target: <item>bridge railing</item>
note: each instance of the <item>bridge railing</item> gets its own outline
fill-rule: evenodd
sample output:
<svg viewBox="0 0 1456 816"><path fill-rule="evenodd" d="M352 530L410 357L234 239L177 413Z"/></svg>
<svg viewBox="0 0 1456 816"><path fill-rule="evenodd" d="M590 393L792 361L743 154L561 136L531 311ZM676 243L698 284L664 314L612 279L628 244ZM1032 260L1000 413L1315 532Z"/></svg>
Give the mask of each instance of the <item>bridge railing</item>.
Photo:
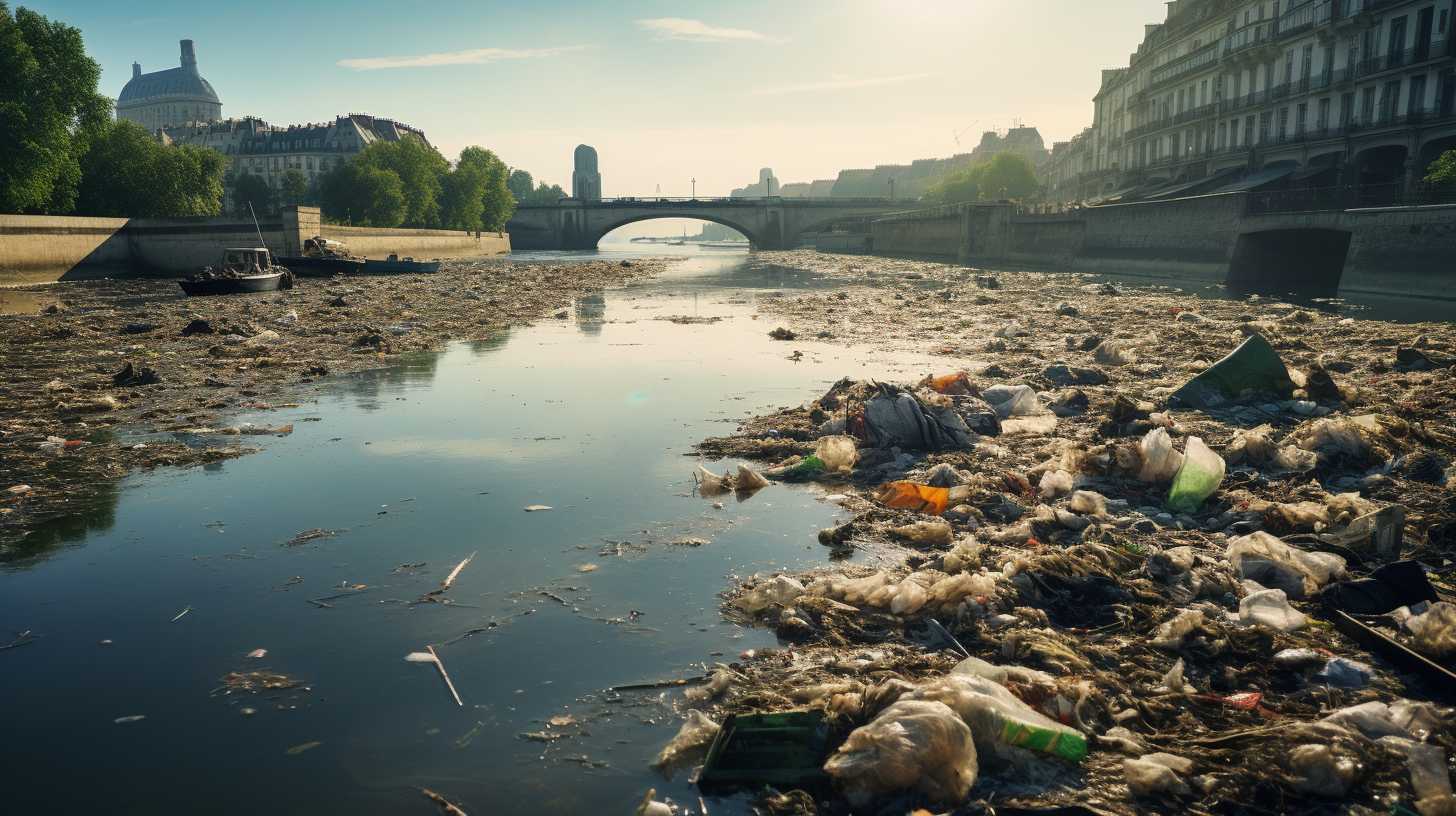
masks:
<svg viewBox="0 0 1456 816"><path fill-rule="evenodd" d="M1250 214L1289 212L1334 211L1360 208L1456 204L1456 187L1440 187L1422 184L1408 190L1400 183L1376 185L1353 185L1294 189L1249 193L1246 212Z"/></svg>
<svg viewBox="0 0 1456 816"><path fill-rule="evenodd" d="M591 201L569 198L564 198L552 204L533 205L519 204L518 209L584 204L612 206L695 205L728 206L762 206L766 204L781 206L823 205L828 206L894 206L910 208L918 205L916 201L904 199L849 197L673 197L654 196L642 197L620 196Z"/></svg>

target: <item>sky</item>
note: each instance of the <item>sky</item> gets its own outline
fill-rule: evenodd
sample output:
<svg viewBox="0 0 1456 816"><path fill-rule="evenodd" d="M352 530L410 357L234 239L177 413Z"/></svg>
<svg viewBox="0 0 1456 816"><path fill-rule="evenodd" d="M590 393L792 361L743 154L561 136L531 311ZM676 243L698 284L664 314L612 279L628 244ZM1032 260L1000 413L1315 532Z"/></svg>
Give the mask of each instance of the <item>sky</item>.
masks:
<svg viewBox="0 0 1456 816"><path fill-rule="evenodd" d="M179 39L195 40L200 70L221 96L224 116L256 115L276 124L326 121L345 113L371 113L422 128L431 142L452 160L468 144L490 147L510 165L569 189L572 149L581 142L599 152L604 196L689 195L721 195L756 180L759 167L771 167L782 183L834 177L840 169L952 155L973 148L983 130L1036 125L1048 143L1068 139L1090 123L1101 68L1125 66L1146 25L1166 16L1163 0L657 0L486 2L479 0L250 0L238 4L169 0L21 0L14 2L81 29L88 51L103 66L101 92L117 96L137 60L145 72L177 66Z"/></svg>

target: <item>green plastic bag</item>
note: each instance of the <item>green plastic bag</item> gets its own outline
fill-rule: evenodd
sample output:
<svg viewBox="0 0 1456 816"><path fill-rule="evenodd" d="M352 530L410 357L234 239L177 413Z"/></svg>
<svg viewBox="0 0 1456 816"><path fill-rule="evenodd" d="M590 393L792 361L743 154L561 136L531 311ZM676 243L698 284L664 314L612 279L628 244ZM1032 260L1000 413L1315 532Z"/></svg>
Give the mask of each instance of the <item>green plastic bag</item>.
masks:
<svg viewBox="0 0 1456 816"><path fill-rule="evenodd" d="M1262 392L1287 397L1295 387L1281 358L1263 336L1254 334L1230 354L1196 376L1170 396L1170 401L1195 409L1211 408L1239 398L1246 392Z"/></svg>
<svg viewBox="0 0 1456 816"><path fill-rule="evenodd" d="M1224 477L1227 468L1222 457L1211 449L1198 437L1189 437L1185 449L1183 463L1174 477L1167 504L1168 509L1177 512L1193 512L1200 508L1206 499L1216 491Z"/></svg>

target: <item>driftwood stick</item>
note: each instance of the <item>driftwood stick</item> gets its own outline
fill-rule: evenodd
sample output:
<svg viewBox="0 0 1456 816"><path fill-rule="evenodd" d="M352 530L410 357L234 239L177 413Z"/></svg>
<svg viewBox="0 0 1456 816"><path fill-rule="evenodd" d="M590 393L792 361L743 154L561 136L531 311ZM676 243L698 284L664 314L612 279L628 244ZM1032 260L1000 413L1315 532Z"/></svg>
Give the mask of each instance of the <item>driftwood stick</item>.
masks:
<svg viewBox="0 0 1456 816"><path fill-rule="evenodd" d="M427 645L427 649L434 658L434 661L441 676L455 700L458 706L463 707L463 703L446 670L436 651L432 645Z"/></svg>

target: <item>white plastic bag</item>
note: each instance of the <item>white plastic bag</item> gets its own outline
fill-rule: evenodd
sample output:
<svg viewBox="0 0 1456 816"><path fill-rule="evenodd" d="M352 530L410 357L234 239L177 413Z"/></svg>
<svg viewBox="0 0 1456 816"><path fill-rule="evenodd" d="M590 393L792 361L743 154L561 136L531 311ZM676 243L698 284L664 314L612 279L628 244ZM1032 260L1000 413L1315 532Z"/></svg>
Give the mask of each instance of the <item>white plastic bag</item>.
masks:
<svg viewBox="0 0 1456 816"><path fill-rule="evenodd" d="M1151 642L1154 647L1162 649L1175 650L1181 647L1188 634L1204 624L1205 618L1203 611L1199 610L1184 610L1172 619L1159 625Z"/></svg>
<svg viewBox="0 0 1456 816"><path fill-rule="evenodd" d="M728 476L715 474L700 465L694 470L693 477L700 495L709 496L723 493L731 489L732 481Z"/></svg>
<svg viewBox="0 0 1456 816"><path fill-rule="evenodd" d="M1328 745L1306 744L1297 747L1290 753L1290 763L1294 776L1294 787L1302 792L1327 798L1343 798L1356 780L1358 767L1354 759L1336 754Z"/></svg>
<svg viewBox="0 0 1456 816"><path fill-rule="evenodd" d="M1141 481L1153 483L1171 480L1178 472L1183 463L1183 455L1176 450L1166 429L1159 427L1148 432L1139 443L1139 452L1141 456L1142 464L1138 477Z"/></svg>
<svg viewBox="0 0 1456 816"><path fill-rule="evenodd" d="M1185 446L1183 462L1174 476L1167 505L1174 512L1193 512L1200 508L1205 500L1217 490L1225 475L1226 467L1223 458L1213 451L1198 437L1189 437Z"/></svg>
<svg viewBox="0 0 1456 816"><path fill-rule="evenodd" d="M738 467L737 477L734 486L737 491L755 491L767 487L770 483L767 479L744 464L740 463Z"/></svg>
<svg viewBox="0 0 1456 816"><path fill-rule="evenodd" d="M826 472L833 473L850 472L858 458L857 442L853 437L840 435L821 437L816 444L815 454L824 464Z"/></svg>
<svg viewBox="0 0 1456 816"><path fill-rule="evenodd" d="M970 726L979 750L994 754L1004 747L1026 748L1077 762L1085 758L1087 751L1086 737L1079 732L1055 721L1027 705L1002 685L978 675L952 674L926 682L907 695L907 699L934 700L950 706Z"/></svg>
<svg viewBox="0 0 1456 816"><path fill-rule="evenodd" d="M1264 531L1257 531L1229 541L1225 554L1238 577L1254 581L1265 587L1282 589L1290 600L1302 600L1316 593L1320 588L1345 574L1346 563L1344 559L1334 554L1307 552L1294 548Z"/></svg>
<svg viewBox="0 0 1456 816"><path fill-rule="evenodd" d="M1431 657L1443 659L1456 653L1456 605L1448 602L1435 602L1422 614L1413 616L1406 621L1406 626L1413 635L1413 644L1417 650Z"/></svg>
<svg viewBox="0 0 1456 816"><path fill-rule="evenodd" d="M947 546L953 542L953 530L949 522L941 518L932 518L893 528L889 531L896 536L920 547Z"/></svg>
<svg viewBox="0 0 1456 816"><path fill-rule="evenodd" d="M760 581L752 588L734 601L734 606L751 615L757 615L772 606L786 606L790 604L805 592L805 588L797 579L780 575L764 581Z"/></svg>
<svg viewBox="0 0 1456 816"><path fill-rule="evenodd" d="M1307 625L1307 617L1290 606L1285 591L1278 589L1267 589L1249 594L1240 600L1239 618L1242 623L1267 627L1276 631L1286 633L1300 629Z"/></svg>
<svg viewBox="0 0 1456 816"><path fill-rule="evenodd" d="M1052 470L1044 473L1039 483L1039 495L1043 500L1050 501L1070 493L1073 488L1073 477L1069 472L1062 470Z"/></svg>
<svg viewBox="0 0 1456 816"><path fill-rule="evenodd" d="M701 758L718 732L720 725L698 710L691 710L678 733L659 753L653 763L653 767L671 776L673 771Z"/></svg>
<svg viewBox="0 0 1456 816"><path fill-rule="evenodd" d="M1117 366L1129 364L1136 361L1136 355L1121 342L1113 339L1108 339L1099 344L1093 351L1095 361L1100 364Z"/></svg>
<svg viewBox="0 0 1456 816"><path fill-rule="evenodd" d="M1024 384L1018 385L994 385L982 391L982 399L1003 419L1015 416L1028 416L1040 414L1043 410L1034 389Z"/></svg>
<svg viewBox="0 0 1456 816"><path fill-rule="evenodd" d="M915 789L941 805L955 805L963 801L977 778L977 756L970 729L950 708L939 702L901 700L888 707L869 723L853 731L833 756L826 761L823 769L838 781L851 803L857 807L864 807L877 795Z"/></svg>
<svg viewBox="0 0 1456 816"><path fill-rule="evenodd" d="M1128 758L1123 760L1123 767L1129 790L1136 798L1160 794L1176 796L1185 796L1193 793L1181 777L1192 769L1192 760L1165 753L1152 753L1136 759Z"/></svg>
<svg viewBox="0 0 1456 816"><path fill-rule="evenodd" d="M1094 491L1078 490L1072 493L1068 508L1073 512L1086 515L1101 516L1107 516L1107 499L1102 495Z"/></svg>

